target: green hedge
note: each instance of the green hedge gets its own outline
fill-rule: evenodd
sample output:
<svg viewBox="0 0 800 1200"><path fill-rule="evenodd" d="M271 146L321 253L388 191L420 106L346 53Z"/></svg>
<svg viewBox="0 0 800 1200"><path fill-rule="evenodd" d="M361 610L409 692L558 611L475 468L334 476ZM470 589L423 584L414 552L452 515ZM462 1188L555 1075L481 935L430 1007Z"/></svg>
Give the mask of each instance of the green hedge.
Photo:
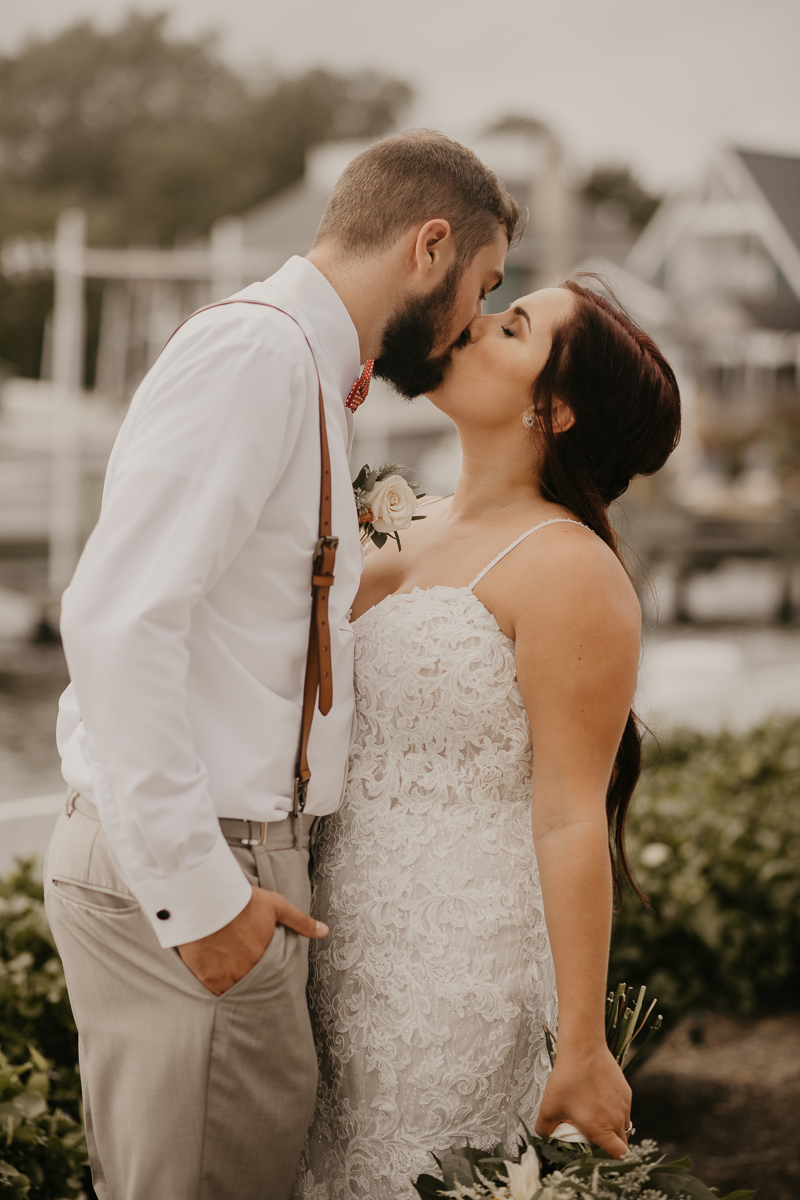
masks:
<svg viewBox="0 0 800 1200"><path fill-rule="evenodd" d="M628 895L613 928L610 979L646 985L667 1016L702 1008L745 1013L798 1008L800 986L800 720L771 723L744 736L678 734L659 748L648 746L649 763L635 797L629 822L629 850L641 883L651 900L650 910ZM29 863L0 883L0 1135L0 1196L48 1200L74 1195L86 1154L81 1129L76 1035L60 963L45 919L41 887Z"/></svg>
<svg viewBox="0 0 800 1200"><path fill-rule="evenodd" d="M63 972L45 917L41 883L34 876L33 863L28 863L0 883L0 1197L35 1200L66 1200L79 1194L87 1160L77 1068L77 1035L67 996Z"/></svg>
<svg viewBox="0 0 800 1200"><path fill-rule="evenodd" d="M53 1101L75 1118L79 1116L80 1088L77 1070L78 1046L77 1033L68 998L63 970L45 915L40 870L32 860L20 864L19 869L0 882L0 1048L13 1062L23 1062L28 1056L28 1047L32 1044L52 1063L51 1094Z"/></svg>
<svg viewBox="0 0 800 1200"><path fill-rule="evenodd" d="M648 745L648 762L629 816L629 854L638 878L652 905L649 910L629 895L615 921L612 941L610 979L646 984L662 1010L674 1016L693 1009L715 1009L744 1014L800 1007L800 719L773 721L744 735L704 736L684 731L659 746Z"/></svg>
<svg viewBox="0 0 800 1200"><path fill-rule="evenodd" d="M28 1060L14 1065L0 1052L0 1196L41 1200L71 1200L81 1195L87 1158L85 1134L82 1125L54 1104L51 1094L52 1065L31 1046Z"/></svg>

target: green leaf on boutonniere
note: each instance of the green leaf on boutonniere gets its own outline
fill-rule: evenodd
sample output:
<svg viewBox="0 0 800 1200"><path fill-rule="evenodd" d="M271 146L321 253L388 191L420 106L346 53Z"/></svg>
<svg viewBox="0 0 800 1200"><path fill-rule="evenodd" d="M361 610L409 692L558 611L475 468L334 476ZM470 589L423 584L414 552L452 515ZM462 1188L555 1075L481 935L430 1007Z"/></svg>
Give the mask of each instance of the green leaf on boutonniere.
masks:
<svg viewBox="0 0 800 1200"><path fill-rule="evenodd" d="M369 469L368 465L364 465L361 469L353 482L354 491L363 490L369 490L365 488L366 481L369 474Z"/></svg>

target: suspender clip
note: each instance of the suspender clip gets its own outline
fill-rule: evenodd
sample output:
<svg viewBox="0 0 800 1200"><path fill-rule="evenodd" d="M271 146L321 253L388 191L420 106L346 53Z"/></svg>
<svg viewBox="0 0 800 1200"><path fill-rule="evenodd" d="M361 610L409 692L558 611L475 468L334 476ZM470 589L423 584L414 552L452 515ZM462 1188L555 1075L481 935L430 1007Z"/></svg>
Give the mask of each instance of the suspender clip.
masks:
<svg viewBox="0 0 800 1200"><path fill-rule="evenodd" d="M293 798L293 805L292 816L297 817L304 812L306 804L309 779L303 780L298 774L295 779Z"/></svg>

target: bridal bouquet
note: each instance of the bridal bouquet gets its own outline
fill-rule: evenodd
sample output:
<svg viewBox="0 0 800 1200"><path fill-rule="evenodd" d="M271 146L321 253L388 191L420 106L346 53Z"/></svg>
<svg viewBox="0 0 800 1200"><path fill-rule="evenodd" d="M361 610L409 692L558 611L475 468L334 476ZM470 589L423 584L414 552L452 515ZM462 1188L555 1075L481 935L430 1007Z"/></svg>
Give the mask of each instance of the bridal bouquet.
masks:
<svg viewBox="0 0 800 1200"><path fill-rule="evenodd" d="M451 1197L461 1200L581 1200L585 1197L608 1200L718 1200L715 1193L690 1173L692 1163L688 1158L667 1163L653 1140L644 1140L619 1160L612 1159L602 1150L589 1144L576 1128L562 1121L548 1141L532 1135L521 1121L526 1136L520 1142L517 1157L505 1158L502 1145L490 1153L470 1147L456 1148L436 1160L443 1179L421 1174L412 1185L423 1200ZM626 1075L632 1070L661 1026L662 1018L657 1015L635 1052L631 1044L645 1028L656 1004L654 999L642 1017L646 988L642 986L634 1002L632 989L622 983L606 999L606 1038L609 1048ZM557 1044L552 1031L543 1026L551 1067L555 1063ZM755 1191L736 1190L723 1200L753 1200Z"/></svg>
<svg viewBox="0 0 800 1200"><path fill-rule="evenodd" d="M422 1174L413 1184L422 1200L451 1197L461 1200L584 1200L695 1200L718 1200L715 1193L690 1173L691 1161L687 1159L666 1163L654 1141L645 1140L619 1160L611 1159L600 1149L535 1138L526 1131L526 1138L521 1141L518 1155L511 1159L504 1158L502 1146L490 1154L470 1147L454 1150L437 1160L444 1179ZM723 1200L752 1200L756 1192L737 1189Z"/></svg>
<svg viewBox="0 0 800 1200"><path fill-rule="evenodd" d="M423 516L416 515L418 501L426 494L415 490L415 486L409 483L405 475L406 469L396 464L386 463L373 470L367 465L363 466L353 483L354 494L362 540L370 540L380 549L390 537L396 541L400 550L399 531L407 529L413 520L422 520Z"/></svg>

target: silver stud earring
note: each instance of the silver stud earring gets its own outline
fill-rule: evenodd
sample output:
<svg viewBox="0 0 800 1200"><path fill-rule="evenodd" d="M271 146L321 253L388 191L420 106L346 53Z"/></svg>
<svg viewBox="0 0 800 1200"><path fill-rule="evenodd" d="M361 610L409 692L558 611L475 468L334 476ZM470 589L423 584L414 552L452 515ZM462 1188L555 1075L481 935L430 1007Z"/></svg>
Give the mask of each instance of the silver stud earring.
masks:
<svg viewBox="0 0 800 1200"><path fill-rule="evenodd" d="M527 414L524 418L524 422L526 426L532 429L536 427L536 416L533 414Z"/></svg>

